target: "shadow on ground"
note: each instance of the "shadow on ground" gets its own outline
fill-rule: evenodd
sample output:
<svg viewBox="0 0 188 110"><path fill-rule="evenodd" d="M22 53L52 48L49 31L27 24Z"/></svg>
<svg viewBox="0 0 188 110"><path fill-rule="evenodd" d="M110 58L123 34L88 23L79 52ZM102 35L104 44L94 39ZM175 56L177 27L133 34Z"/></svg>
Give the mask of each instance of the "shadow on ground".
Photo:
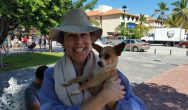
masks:
<svg viewBox="0 0 188 110"><path fill-rule="evenodd" d="M132 84L136 86L133 87L133 89L136 95L142 99L146 105L148 109L149 110L188 110L188 95L186 94L180 93L175 90L175 89L169 86L159 85L152 83L147 84L143 83L137 85L136 84Z"/></svg>

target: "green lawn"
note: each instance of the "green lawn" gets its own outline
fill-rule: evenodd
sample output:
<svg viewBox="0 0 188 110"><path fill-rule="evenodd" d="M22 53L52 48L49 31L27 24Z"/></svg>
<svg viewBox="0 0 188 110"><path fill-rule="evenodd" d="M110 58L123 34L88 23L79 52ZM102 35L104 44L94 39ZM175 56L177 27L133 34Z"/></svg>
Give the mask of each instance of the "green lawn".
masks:
<svg viewBox="0 0 188 110"><path fill-rule="evenodd" d="M22 53L9 55L7 56L3 56L3 60L4 66L3 68L0 68L0 72L12 70L22 68L35 66L42 65L46 65L55 63L57 60L61 58L62 55L63 57L63 52L36 52L34 53L28 52L26 53Z"/></svg>

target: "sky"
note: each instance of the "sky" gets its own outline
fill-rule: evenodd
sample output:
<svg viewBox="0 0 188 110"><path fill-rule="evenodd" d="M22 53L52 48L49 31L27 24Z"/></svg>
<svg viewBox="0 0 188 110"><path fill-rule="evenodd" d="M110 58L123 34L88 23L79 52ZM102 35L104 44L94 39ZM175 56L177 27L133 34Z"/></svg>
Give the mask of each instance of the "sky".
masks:
<svg viewBox="0 0 188 110"><path fill-rule="evenodd" d="M172 10L173 6L172 7L171 3L178 0L99 0L97 4L96 5L97 8L99 5L107 5L113 7L113 8L122 9L123 4L124 5L128 6L127 7L126 11L129 13L136 14L141 14L139 13L145 14L151 16L154 12L155 9L159 9L158 3L162 2L162 1L166 3L168 8L170 9L167 13L170 13L171 9Z"/></svg>

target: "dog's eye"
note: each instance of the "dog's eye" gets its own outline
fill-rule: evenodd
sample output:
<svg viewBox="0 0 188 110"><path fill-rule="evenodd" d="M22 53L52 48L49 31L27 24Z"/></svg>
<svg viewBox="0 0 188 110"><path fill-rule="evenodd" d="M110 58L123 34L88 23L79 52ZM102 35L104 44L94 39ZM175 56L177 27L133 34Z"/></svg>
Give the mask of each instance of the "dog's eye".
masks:
<svg viewBox="0 0 188 110"><path fill-rule="evenodd" d="M104 59L106 59L110 58L110 55L106 55L105 54Z"/></svg>
<svg viewBox="0 0 188 110"><path fill-rule="evenodd" d="M103 57L101 56L103 55L99 54L99 58Z"/></svg>

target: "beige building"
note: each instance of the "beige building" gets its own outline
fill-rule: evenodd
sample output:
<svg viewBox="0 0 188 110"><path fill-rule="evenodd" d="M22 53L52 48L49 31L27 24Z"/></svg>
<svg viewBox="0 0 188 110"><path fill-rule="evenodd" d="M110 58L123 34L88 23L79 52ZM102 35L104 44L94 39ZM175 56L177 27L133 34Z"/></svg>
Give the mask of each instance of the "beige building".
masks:
<svg viewBox="0 0 188 110"><path fill-rule="evenodd" d="M96 20L100 23L99 28L100 26L103 30L103 36L106 36L110 34L108 33L113 33L115 32L115 28L119 26L120 24L125 22L126 23L131 22L137 24L139 24L139 15L137 14L133 14L126 12L123 11L119 9L115 9L109 6L104 5L100 5L102 6L99 6L99 8L91 11L86 11L86 12L90 19L92 19ZM158 20L154 18L148 16L147 18L147 22L150 24L144 24L145 26L154 27L161 27L161 21ZM125 19L122 18L124 17Z"/></svg>

